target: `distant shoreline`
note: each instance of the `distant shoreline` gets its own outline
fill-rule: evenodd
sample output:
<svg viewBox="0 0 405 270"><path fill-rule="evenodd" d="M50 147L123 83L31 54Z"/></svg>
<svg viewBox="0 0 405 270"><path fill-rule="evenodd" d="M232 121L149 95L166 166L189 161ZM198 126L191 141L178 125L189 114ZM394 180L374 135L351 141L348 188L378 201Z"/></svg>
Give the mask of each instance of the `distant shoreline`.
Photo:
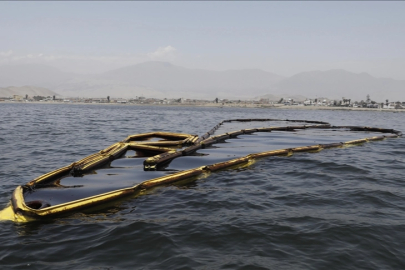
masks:
<svg viewBox="0 0 405 270"><path fill-rule="evenodd" d="M274 109L281 109L286 110L290 109L303 110L339 110L358 111L393 112L405 112L405 109L388 109L366 108L342 107L315 106L290 105L274 104L234 104L236 103L229 104L215 103L193 104L189 103L177 104L150 104L128 103L123 104L121 103L100 103L64 102L23 102L1 101L0 104L37 104L60 105L88 105L92 106L105 105L109 106L113 105L118 106L145 106L168 107L205 107L228 108L251 108Z"/></svg>

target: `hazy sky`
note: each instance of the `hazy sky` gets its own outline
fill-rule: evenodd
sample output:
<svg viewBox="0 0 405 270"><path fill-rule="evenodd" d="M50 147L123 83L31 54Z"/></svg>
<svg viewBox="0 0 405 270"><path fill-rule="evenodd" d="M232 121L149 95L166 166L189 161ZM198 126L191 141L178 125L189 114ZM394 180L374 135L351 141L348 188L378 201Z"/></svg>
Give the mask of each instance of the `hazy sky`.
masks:
<svg viewBox="0 0 405 270"><path fill-rule="evenodd" d="M354 72L367 72L374 76L405 79L405 2L259 2L126 2L58 2L0 2L0 64L17 63L44 63L68 71L93 73L152 60L169 62L185 67L218 70L250 68L257 68L287 76L303 71L337 69L344 69Z"/></svg>

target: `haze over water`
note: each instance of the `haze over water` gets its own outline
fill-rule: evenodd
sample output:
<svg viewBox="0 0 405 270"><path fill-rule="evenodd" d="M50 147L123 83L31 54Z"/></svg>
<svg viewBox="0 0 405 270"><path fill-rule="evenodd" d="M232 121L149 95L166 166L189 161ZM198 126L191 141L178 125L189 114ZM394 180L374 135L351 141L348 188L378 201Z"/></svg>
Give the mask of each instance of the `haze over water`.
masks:
<svg viewBox="0 0 405 270"><path fill-rule="evenodd" d="M286 157L265 158L247 168L222 171L184 186L170 186L157 189L147 195L122 201L100 210L46 221L22 224L1 221L0 242L0 265L5 269L17 269L28 267L34 269L95 269L99 268L122 269L134 268L145 269L372 269L401 269L405 267L404 252L405 207L404 176L404 137L365 144L361 146L326 150L316 153L304 153ZM379 112L222 108L161 107L104 105L0 104L0 175L1 179L0 208L5 207L15 187L45 173L71 163L123 139L131 134L155 131L167 131L203 134L223 119L236 118L266 118L299 119L326 121L334 125L356 125L398 129L404 132L403 113Z"/></svg>

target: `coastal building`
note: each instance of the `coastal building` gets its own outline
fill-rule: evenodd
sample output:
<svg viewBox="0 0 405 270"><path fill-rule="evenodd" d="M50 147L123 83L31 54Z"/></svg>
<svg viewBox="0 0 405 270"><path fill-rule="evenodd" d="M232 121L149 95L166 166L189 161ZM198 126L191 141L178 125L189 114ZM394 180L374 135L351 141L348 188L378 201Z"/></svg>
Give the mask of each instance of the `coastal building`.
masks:
<svg viewBox="0 0 405 270"><path fill-rule="evenodd" d="M350 106L351 102L351 99L347 99L343 97L342 99L341 106Z"/></svg>
<svg viewBox="0 0 405 270"><path fill-rule="evenodd" d="M24 98L22 96L18 95L13 95L13 100L18 101L20 101Z"/></svg>

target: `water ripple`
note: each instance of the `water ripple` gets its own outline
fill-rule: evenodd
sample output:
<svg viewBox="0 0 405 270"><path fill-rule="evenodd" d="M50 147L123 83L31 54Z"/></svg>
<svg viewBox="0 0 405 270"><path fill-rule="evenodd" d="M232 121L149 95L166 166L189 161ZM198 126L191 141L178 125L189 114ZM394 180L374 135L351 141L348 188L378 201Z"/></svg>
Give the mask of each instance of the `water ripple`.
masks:
<svg viewBox="0 0 405 270"><path fill-rule="evenodd" d="M22 268L43 269L242 269L404 269L405 196L403 172L405 168L405 138L368 143L359 147L326 150L312 154L298 154L291 157L275 157L263 159L248 168L222 171L183 186L172 186L156 189L143 196L112 203L106 207L51 220L22 224L1 222L0 238L1 242L0 262L4 269L18 269ZM154 131L167 131L203 134L221 120L228 118L257 118L310 119L330 122L336 125L364 125L405 130L402 113L338 111L303 111L267 109L155 107L141 106L103 106L28 104L0 104L0 175L1 181L0 206L6 206L15 187L51 170L61 167L102 149L131 134Z"/></svg>

